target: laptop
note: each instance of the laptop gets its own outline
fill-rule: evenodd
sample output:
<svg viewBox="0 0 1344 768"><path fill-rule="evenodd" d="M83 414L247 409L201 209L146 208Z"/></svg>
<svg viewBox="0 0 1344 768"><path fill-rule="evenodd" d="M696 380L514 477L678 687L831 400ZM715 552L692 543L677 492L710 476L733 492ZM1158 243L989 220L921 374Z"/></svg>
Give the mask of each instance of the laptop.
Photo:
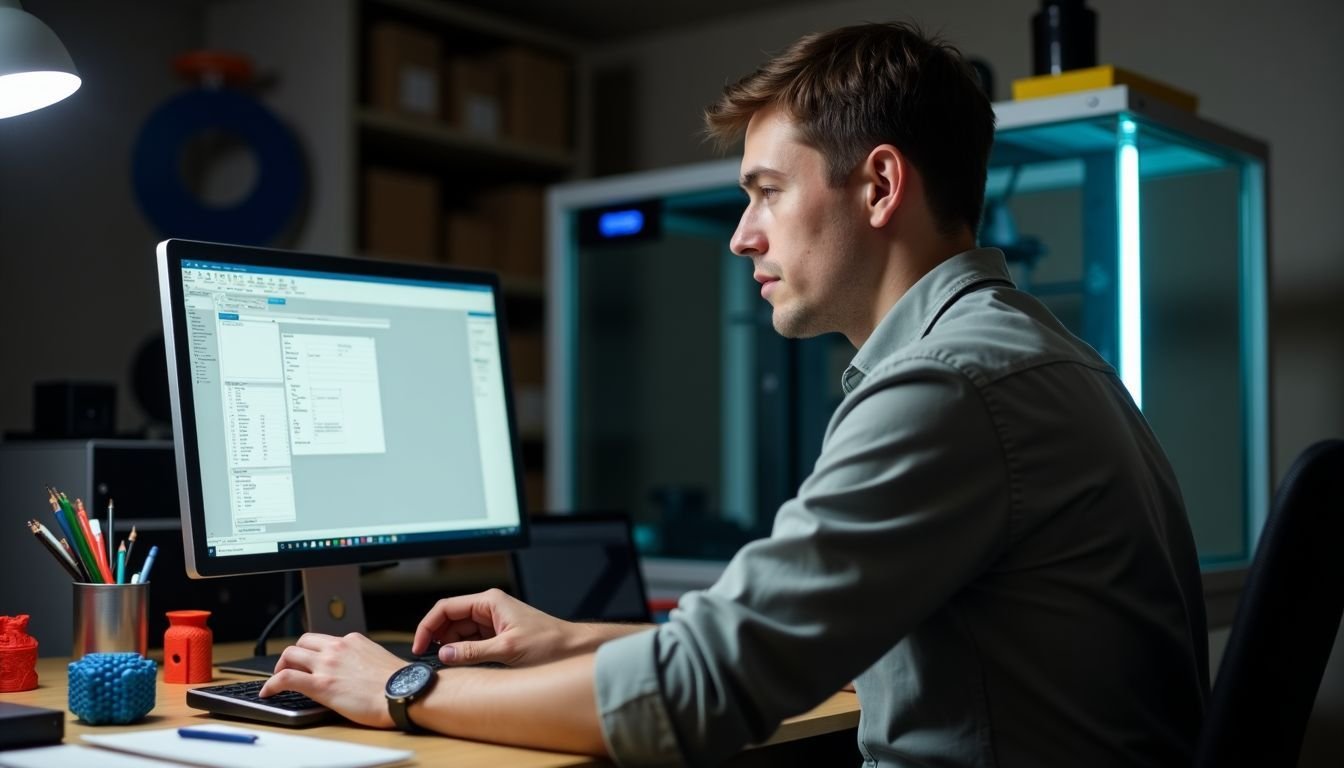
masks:
<svg viewBox="0 0 1344 768"><path fill-rule="evenodd" d="M518 596L533 607L564 620L581 621L652 622L645 586L640 570L629 517L620 513L585 513L536 516L530 518L530 545L511 554L514 581Z"/></svg>

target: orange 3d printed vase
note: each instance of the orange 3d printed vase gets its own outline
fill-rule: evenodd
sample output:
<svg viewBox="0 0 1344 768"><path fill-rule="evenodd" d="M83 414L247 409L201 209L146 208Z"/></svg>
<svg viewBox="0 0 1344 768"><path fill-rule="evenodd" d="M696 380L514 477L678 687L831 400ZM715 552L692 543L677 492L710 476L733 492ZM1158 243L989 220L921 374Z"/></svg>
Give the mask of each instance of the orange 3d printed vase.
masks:
<svg viewBox="0 0 1344 768"><path fill-rule="evenodd" d="M38 641L26 632L30 615L24 614L16 616L0 616L0 692L14 692L30 690L36 688L38 684L36 665L38 653Z"/></svg>
<svg viewBox="0 0 1344 768"><path fill-rule="evenodd" d="M164 680L168 683L193 683L208 682L212 680L212 653L213 635L211 629L205 624L211 612L203 610L180 610L165 612L170 625L164 634Z"/></svg>

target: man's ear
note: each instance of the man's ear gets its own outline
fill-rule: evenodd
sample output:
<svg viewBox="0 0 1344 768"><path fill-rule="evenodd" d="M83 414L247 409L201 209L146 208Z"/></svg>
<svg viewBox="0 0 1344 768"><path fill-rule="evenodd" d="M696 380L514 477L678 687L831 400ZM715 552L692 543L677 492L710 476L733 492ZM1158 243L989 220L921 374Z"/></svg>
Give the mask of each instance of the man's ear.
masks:
<svg viewBox="0 0 1344 768"><path fill-rule="evenodd" d="M861 167L864 181L864 205L870 225L875 228L882 228L886 226L900 205L905 193L909 166L903 154L892 145L884 143L874 148L865 159Z"/></svg>

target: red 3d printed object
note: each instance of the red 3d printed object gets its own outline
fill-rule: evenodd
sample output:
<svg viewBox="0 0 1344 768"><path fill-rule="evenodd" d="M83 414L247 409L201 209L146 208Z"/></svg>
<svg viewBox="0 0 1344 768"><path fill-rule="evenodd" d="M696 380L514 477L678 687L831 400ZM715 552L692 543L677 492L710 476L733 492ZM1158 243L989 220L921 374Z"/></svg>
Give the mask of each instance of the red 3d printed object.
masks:
<svg viewBox="0 0 1344 768"><path fill-rule="evenodd" d="M212 630L205 624L211 612L203 610L179 610L165 612L170 625L164 634L164 680L168 683L193 683L208 682L212 680Z"/></svg>
<svg viewBox="0 0 1344 768"><path fill-rule="evenodd" d="M26 632L30 616L23 614L16 616L0 616L0 692L14 692L30 690L36 688L38 684L36 665L38 654L38 641Z"/></svg>

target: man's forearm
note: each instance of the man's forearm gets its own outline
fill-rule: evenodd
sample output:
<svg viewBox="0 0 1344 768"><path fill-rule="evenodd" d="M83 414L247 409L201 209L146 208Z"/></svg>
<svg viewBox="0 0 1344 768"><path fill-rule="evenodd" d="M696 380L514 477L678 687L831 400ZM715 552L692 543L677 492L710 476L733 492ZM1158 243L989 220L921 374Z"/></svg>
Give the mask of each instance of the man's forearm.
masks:
<svg viewBox="0 0 1344 768"><path fill-rule="evenodd" d="M446 735L505 744L595 755L606 755L597 708L594 686L594 655L582 654L550 664L516 669L449 668L437 672L439 679L426 697L410 706L410 717L417 725Z"/></svg>
<svg viewBox="0 0 1344 768"><path fill-rule="evenodd" d="M581 631L577 633L578 641L575 647L571 649L571 653L595 653L598 647L607 641L655 628L655 624L594 622L596 623L582 623L578 625Z"/></svg>

